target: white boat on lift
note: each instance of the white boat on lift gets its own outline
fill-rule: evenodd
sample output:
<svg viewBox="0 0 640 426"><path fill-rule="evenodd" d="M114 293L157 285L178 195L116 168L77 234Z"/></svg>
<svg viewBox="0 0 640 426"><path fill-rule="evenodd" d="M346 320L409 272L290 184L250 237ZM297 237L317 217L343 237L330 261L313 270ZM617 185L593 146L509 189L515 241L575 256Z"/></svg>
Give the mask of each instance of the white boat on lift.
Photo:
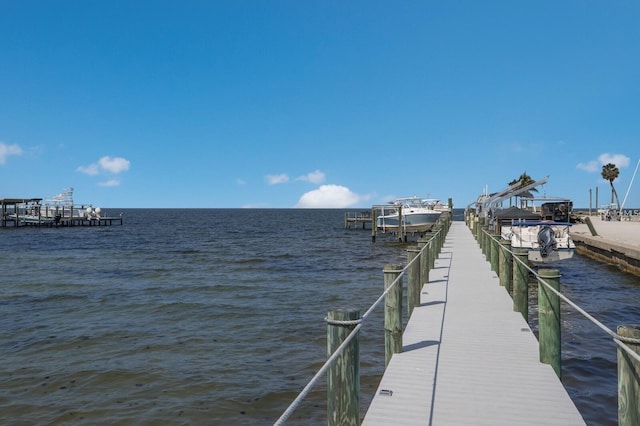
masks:
<svg viewBox="0 0 640 426"><path fill-rule="evenodd" d="M376 227L384 232L426 232L435 224L444 210L438 199L415 197L400 198L391 203L389 207L381 207L381 213L377 218Z"/></svg>
<svg viewBox="0 0 640 426"><path fill-rule="evenodd" d="M574 255L575 245L569 233L571 225L570 218L572 207L572 201L565 199L553 199L545 198L538 211L533 203L530 209L521 209L514 207L500 211L495 214L496 225L499 227L502 238L511 242L511 249L522 249L527 250L529 260L538 263L543 263L569 259ZM532 202L536 199L528 199L527 202Z"/></svg>

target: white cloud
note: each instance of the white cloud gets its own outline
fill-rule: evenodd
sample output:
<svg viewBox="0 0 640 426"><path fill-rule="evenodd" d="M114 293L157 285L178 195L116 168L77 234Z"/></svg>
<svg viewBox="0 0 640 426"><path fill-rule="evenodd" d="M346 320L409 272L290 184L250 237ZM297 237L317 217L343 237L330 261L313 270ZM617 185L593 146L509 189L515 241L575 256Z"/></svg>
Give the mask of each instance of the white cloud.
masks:
<svg viewBox="0 0 640 426"><path fill-rule="evenodd" d="M601 171L603 165L611 163L617 166L619 169L628 167L630 163L630 158L622 154L614 154L604 153L599 156L597 160L592 160L586 163L578 163L576 167L581 170L592 173Z"/></svg>
<svg viewBox="0 0 640 426"><path fill-rule="evenodd" d="M599 170L599 164L597 161L593 160L586 163L578 163L576 167L577 168L583 170L587 172L595 172Z"/></svg>
<svg viewBox="0 0 640 426"><path fill-rule="evenodd" d="M116 179L112 179L104 182L101 182L97 185L104 187L113 187L118 186L120 185L120 181Z"/></svg>
<svg viewBox="0 0 640 426"><path fill-rule="evenodd" d="M115 157L103 156L98 162L102 169L115 174L128 170L130 166L130 161L125 159L121 157Z"/></svg>
<svg viewBox="0 0 640 426"><path fill-rule="evenodd" d="M79 172L92 176L99 174L99 165L94 163L87 166L79 166L77 169Z"/></svg>
<svg viewBox="0 0 640 426"><path fill-rule="evenodd" d="M98 175L102 172L106 172L116 174L129 170L130 166L130 161L120 157L114 157L104 156L99 159L97 163L93 163L86 166L79 166L76 170L79 172L92 176ZM104 185L107 186L115 186L113 185Z"/></svg>
<svg viewBox="0 0 640 426"><path fill-rule="evenodd" d="M606 164L611 163L615 164L618 168L625 168L629 166L630 162L630 158L624 155L620 154L613 154L605 153L600 155L598 159L602 165Z"/></svg>
<svg viewBox="0 0 640 426"><path fill-rule="evenodd" d="M296 180L305 181L312 183L317 184L324 182L325 178L325 174L319 170L316 170L316 171L308 173L307 175L301 176L296 179Z"/></svg>
<svg viewBox="0 0 640 426"><path fill-rule="evenodd" d="M246 181L241 178L237 178L236 180L236 184L239 185L245 185L246 183Z"/></svg>
<svg viewBox="0 0 640 426"><path fill-rule="evenodd" d="M9 145L2 142L0 142L0 164L5 164L8 157L12 155L22 155L23 151L17 144L13 144Z"/></svg>
<svg viewBox="0 0 640 426"><path fill-rule="evenodd" d="M285 183L289 181L289 176L286 174L280 174L278 175L268 175L267 174L266 179L269 185L273 185Z"/></svg>
<svg viewBox="0 0 640 426"><path fill-rule="evenodd" d="M307 192L301 196L295 207L300 208L344 208L352 206L359 202L367 200L368 196L360 196L352 192L349 188L338 185L322 185L317 189Z"/></svg>

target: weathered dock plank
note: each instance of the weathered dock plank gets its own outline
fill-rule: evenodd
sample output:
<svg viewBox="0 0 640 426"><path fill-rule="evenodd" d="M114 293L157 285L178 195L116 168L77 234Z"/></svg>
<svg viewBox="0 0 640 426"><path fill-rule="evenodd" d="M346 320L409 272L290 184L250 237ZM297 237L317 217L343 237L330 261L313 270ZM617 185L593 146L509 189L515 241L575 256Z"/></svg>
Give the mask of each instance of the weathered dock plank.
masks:
<svg viewBox="0 0 640 426"><path fill-rule="evenodd" d="M395 424L410 425L494 425L500 424L537 425L585 425L584 421L551 366L540 363L537 339L521 315L513 311L513 302L484 258L469 229L461 222L454 222L446 239L445 245L430 274L430 280L422 289L421 306L415 308L403 335L403 352L392 357L363 422L366 426Z"/></svg>

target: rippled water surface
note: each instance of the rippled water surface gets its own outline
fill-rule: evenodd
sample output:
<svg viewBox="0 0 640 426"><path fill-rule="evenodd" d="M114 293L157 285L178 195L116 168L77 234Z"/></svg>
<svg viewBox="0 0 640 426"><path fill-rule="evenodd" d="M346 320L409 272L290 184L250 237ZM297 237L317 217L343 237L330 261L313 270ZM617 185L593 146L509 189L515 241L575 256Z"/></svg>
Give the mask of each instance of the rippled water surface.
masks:
<svg viewBox="0 0 640 426"><path fill-rule="evenodd" d="M343 229L344 210L172 209L128 209L109 212L124 215L124 226L47 229L1 229L0 341L3 361L0 367L0 423L5 424L273 424L321 366L326 357L326 312L334 308L355 307L364 312L383 291L382 267L389 263L406 263L406 247L381 240L372 245L370 232ZM570 310L564 310L563 381L589 424L616 424L616 351L609 338ZM560 266L564 291L608 326L640 322L640 287L636 278L577 256ZM362 413L366 410L384 365L382 311L373 315L361 335ZM289 424L325 424L325 384L319 385L292 416Z"/></svg>

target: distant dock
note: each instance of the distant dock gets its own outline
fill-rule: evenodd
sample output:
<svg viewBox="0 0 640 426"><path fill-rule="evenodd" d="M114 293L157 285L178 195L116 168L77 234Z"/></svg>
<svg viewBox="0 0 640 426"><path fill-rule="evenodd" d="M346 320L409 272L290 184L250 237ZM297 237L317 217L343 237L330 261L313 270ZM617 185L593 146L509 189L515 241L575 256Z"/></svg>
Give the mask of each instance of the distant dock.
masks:
<svg viewBox="0 0 640 426"><path fill-rule="evenodd" d="M74 205L71 197L73 189L69 188L66 192L54 198L52 204L42 204L42 198L10 198L0 199L0 227L4 228L11 227L61 227L84 226L107 226L123 224L123 215L115 216L110 216L104 213L101 208L94 208L90 205L84 205L78 206Z"/></svg>
<svg viewBox="0 0 640 426"><path fill-rule="evenodd" d="M357 212L346 212L344 225L345 229L371 229L373 221L373 216L372 211L361 211Z"/></svg>

